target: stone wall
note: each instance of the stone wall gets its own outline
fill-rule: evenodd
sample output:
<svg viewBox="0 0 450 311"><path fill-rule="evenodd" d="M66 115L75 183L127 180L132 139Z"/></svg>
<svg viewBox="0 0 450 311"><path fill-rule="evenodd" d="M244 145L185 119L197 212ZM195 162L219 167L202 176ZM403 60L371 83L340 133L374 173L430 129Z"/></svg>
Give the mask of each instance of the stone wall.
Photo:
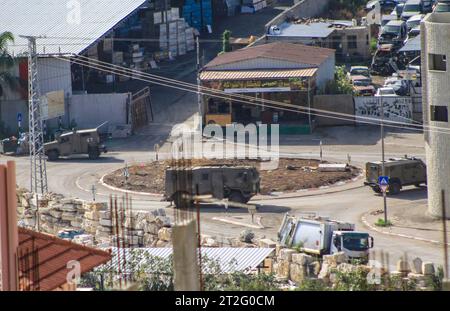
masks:
<svg viewBox="0 0 450 311"><path fill-rule="evenodd" d="M274 273L278 281L289 283L292 282L298 285L307 279L322 282L324 286L331 288L336 287L336 274L340 272L345 273L360 271L366 274L371 273L376 276L384 277L388 275L395 281L391 286L400 290L405 288L405 284L410 284L416 290L433 290L431 279L436 276L435 265L431 262L422 262L421 258L416 258L411 261L401 259L397 262L395 271L391 271L383 267L371 264L357 264L349 263L349 259L343 252L330 255L325 255L321 257L312 256L304 253L301 253L294 249L286 248L276 245L276 251L274 255L264 260L264 273ZM275 242L270 242L270 240L261 240L259 247L266 247L275 245Z"/></svg>
<svg viewBox="0 0 450 311"><path fill-rule="evenodd" d="M39 200L39 227L42 232L57 235L60 230L69 229L83 230L84 234L76 237L73 241L85 245L102 247L117 246L117 227L119 232L121 247L163 247L169 245L171 241L171 221L163 209L145 212L136 211L118 212L119 226L107 203L103 202L89 202L77 199L67 198L54 194L48 194ZM31 194L18 189L18 213L19 225L31 229L36 229L38 221L36 203Z"/></svg>

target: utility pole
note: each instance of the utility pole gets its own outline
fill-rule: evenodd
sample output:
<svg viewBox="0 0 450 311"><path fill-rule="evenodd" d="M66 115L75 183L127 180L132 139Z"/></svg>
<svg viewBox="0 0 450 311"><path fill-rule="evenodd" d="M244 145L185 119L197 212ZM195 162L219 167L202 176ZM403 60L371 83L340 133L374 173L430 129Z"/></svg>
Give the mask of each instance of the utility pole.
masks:
<svg viewBox="0 0 450 311"><path fill-rule="evenodd" d="M381 137L382 159L382 176L385 176L385 158L384 137L384 105L383 100L381 95L380 97L381 114L380 133ZM388 219L387 214L387 202L386 191L383 191L384 212L384 222L386 226L387 224Z"/></svg>
<svg viewBox="0 0 450 311"><path fill-rule="evenodd" d="M28 96L29 102L29 140L30 162L30 192L37 195L38 193L43 194L47 193L48 189L47 183L46 162L44 147L43 122L41 115L40 98L40 94L38 82L38 70L37 66L38 61L36 45L36 39L43 37L29 36L22 36L20 37L28 39L28 88L29 92Z"/></svg>
<svg viewBox="0 0 450 311"><path fill-rule="evenodd" d="M198 132L201 133L202 129L203 118L202 113L202 104L201 89L200 72L201 68L200 55L200 49L199 36L196 36L196 43L197 63L197 90L198 110Z"/></svg>

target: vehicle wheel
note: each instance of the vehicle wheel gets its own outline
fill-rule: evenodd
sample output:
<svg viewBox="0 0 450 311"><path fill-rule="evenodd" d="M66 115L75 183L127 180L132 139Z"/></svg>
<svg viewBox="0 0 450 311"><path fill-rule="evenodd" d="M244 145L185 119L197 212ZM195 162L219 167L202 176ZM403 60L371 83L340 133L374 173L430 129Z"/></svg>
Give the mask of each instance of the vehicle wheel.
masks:
<svg viewBox="0 0 450 311"><path fill-rule="evenodd" d="M399 183L395 182L389 185L389 194L396 195L400 192L401 186Z"/></svg>
<svg viewBox="0 0 450 311"><path fill-rule="evenodd" d="M192 205L192 201L186 198L190 195L186 192L179 191L175 193L172 198L173 198L174 203L177 208L190 208Z"/></svg>
<svg viewBox="0 0 450 311"><path fill-rule="evenodd" d="M89 159L94 160L98 159L100 155L100 153L98 149L90 149L88 155L89 155Z"/></svg>
<svg viewBox="0 0 450 311"><path fill-rule="evenodd" d="M47 154L48 160L51 161L56 161L59 157L59 155L57 151L55 150L50 150Z"/></svg>
<svg viewBox="0 0 450 311"><path fill-rule="evenodd" d="M238 203L245 204L249 201L250 198L246 198L240 191L232 191L229 196L228 199L229 201Z"/></svg>

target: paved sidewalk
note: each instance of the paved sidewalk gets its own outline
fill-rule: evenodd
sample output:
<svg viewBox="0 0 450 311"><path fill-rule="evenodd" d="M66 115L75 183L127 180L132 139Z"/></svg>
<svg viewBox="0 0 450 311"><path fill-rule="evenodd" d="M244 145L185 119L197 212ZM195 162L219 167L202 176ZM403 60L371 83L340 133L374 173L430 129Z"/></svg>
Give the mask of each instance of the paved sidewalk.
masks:
<svg viewBox="0 0 450 311"><path fill-rule="evenodd" d="M383 210L379 209L373 210L363 215L362 220L365 225L371 230L384 234L422 241L439 245L443 245L443 224L442 220L433 218L427 214L426 209L427 211L426 191L424 190L423 196L426 198L419 199L419 204L411 204L411 202L406 201L400 204L398 202L394 207L390 207L388 202L388 218L392 223L393 225L389 227L380 227L375 225L378 219L383 219L384 215ZM447 220L447 238L450 242L450 220Z"/></svg>

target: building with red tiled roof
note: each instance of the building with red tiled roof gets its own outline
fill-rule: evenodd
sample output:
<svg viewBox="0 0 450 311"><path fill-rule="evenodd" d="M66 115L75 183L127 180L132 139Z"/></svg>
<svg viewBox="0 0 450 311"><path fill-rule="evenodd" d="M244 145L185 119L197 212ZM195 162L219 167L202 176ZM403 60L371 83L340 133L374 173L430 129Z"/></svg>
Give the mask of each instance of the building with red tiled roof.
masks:
<svg viewBox="0 0 450 311"><path fill-rule="evenodd" d="M67 277L75 266L69 263L79 262L80 274L88 272L100 265L108 262L111 258L111 254L108 252L76 244L56 237L51 235L40 233L19 227L18 267L19 285L19 290L33 290L46 291L75 289L67 281Z"/></svg>
<svg viewBox="0 0 450 311"><path fill-rule="evenodd" d="M260 122L264 124L280 124L280 134L286 133L299 134L311 132L311 117L306 113L311 105L311 98L317 89L323 89L330 80L334 79L335 63L335 50L331 49L285 42L275 42L270 44L257 45L226 53L222 53L205 65L199 73L202 86L222 91L222 96L204 95L202 110L204 125L213 123L225 126L234 122L246 124ZM260 104L263 99L268 104Z"/></svg>

